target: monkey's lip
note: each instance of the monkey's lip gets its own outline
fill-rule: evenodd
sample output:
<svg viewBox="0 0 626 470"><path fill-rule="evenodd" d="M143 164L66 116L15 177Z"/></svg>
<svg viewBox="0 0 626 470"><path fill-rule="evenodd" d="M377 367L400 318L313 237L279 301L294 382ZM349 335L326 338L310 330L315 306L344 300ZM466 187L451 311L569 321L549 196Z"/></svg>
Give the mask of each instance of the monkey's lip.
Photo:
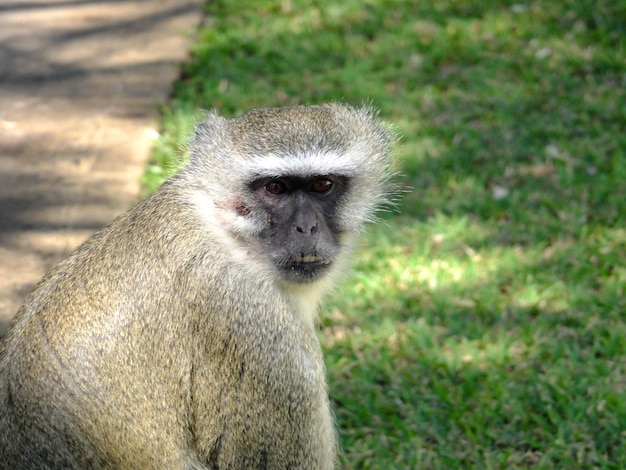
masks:
<svg viewBox="0 0 626 470"><path fill-rule="evenodd" d="M327 272L332 263L331 261L314 255L305 255L303 256L295 257L283 262L278 265L287 281L297 283L305 283L312 282Z"/></svg>
<svg viewBox="0 0 626 470"><path fill-rule="evenodd" d="M321 258L320 258L316 256L307 255L302 257L294 258L291 263L299 264L320 263L324 264Z"/></svg>
<svg viewBox="0 0 626 470"><path fill-rule="evenodd" d="M311 272L310 273L321 270L329 266L331 262L317 256L311 255L307 255L299 257L293 258L287 263L286 268L291 271Z"/></svg>

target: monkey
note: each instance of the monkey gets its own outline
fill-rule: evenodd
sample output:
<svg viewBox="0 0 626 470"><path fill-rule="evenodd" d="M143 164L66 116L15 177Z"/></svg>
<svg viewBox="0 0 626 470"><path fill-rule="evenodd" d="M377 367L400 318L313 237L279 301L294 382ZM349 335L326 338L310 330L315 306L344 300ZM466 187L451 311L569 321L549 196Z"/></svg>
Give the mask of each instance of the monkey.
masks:
<svg viewBox="0 0 626 470"><path fill-rule="evenodd" d="M354 107L338 103L257 109L231 119L209 112L192 137L188 164L152 194L88 240L49 272L26 299L0 346L0 468L21 469L56 468L227 469L334 469L337 464L338 443L327 391L326 372L317 331L317 310L320 300L348 267L364 224L376 219L376 212L391 199L390 152L396 139L371 106Z"/></svg>

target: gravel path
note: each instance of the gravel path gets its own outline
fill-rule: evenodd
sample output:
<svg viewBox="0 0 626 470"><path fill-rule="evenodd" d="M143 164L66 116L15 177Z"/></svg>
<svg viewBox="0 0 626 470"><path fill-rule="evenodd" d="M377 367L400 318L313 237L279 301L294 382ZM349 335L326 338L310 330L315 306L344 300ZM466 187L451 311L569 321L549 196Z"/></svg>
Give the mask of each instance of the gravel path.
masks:
<svg viewBox="0 0 626 470"><path fill-rule="evenodd" d="M202 18L202 0L155 0L106 2L79 0L35 0L23 1L5 0L0 3L0 335L4 332L23 299L45 273L78 244L138 200L140 178L148 153L151 138L156 132L157 104L166 100L180 63L186 58L189 44Z"/></svg>

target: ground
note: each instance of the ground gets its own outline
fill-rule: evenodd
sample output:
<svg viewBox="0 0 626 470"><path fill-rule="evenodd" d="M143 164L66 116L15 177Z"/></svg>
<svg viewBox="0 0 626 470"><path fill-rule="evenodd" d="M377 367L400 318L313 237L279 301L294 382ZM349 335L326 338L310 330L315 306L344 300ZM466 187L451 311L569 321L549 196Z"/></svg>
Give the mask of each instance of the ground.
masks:
<svg viewBox="0 0 626 470"><path fill-rule="evenodd" d="M9 0L0 5L0 170L0 336L5 331L23 299L47 271L89 235L110 222L139 198L139 183L149 151L151 139L157 132L157 105L167 100L171 84L178 74L178 64L186 58L189 43L202 19L202 0L163 0L106 2L86 1L35 1L25 2Z"/></svg>

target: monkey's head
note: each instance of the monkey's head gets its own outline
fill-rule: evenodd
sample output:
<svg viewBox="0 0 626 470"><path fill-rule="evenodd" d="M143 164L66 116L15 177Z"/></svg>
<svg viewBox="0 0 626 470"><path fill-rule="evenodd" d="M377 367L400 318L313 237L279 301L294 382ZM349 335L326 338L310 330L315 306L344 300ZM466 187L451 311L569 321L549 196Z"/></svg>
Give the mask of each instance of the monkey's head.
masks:
<svg viewBox="0 0 626 470"><path fill-rule="evenodd" d="M291 284L309 284L322 278L345 260L354 239L364 222L371 219L377 207L388 200L388 154L394 138L378 121L373 110L368 108L359 109L337 104L254 110L235 119L225 119L213 114L197 128L190 165L184 172L197 190L193 198L209 228L235 248L237 261L263 266L264 273Z"/></svg>

